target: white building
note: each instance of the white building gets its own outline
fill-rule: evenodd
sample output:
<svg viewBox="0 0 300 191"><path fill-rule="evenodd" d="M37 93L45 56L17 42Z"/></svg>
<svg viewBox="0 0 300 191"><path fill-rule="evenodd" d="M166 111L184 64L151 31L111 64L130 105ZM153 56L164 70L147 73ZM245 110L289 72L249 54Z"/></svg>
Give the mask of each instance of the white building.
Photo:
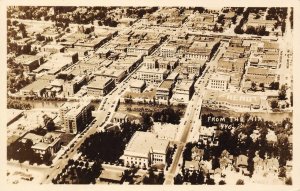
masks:
<svg viewBox="0 0 300 191"><path fill-rule="evenodd" d="M137 71L137 75L139 80L144 80L150 82L155 82L159 83L163 81L167 77L168 73L168 70L166 69L149 69L143 66Z"/></svg>
<svg viewBox="0 0 300 191"><path fill-rule="evenodd" d="M230 76L228 75L216 73L212 74L209 80L208 87L208 89L217 90L221 90L223 91L228 89L228 87L230 80Z"/></svg>
<svg viewBox="0 0 300 191"><path fill-rule="evenodd" d="M152 165L155 164L165 164L166 162L166 155L169 148L169 142L168 140L164 140L157 138L155 134L148 132L137 131L132 137L127 146L122 157L120 158L124 160L124 164L127 165L132 166L130 165L138 166L143 168L147 168Z"/></svg>
<svg viewBox="0 0 300 191"><path fill-rule="evenodd" d="M145 81L141 80L134 80L129 86L131 91L134 92L139 93L144 92L142 91L146 88L146 84Z"/></svg>
<svg viewBox="0 0 300 191"><path fill-rule="evenodd" d="M191 98L194 92L194 81L188 80L185 80L178 82L175 87L173 96L172 97L173 100L177 102L188 102Z"/></svg>

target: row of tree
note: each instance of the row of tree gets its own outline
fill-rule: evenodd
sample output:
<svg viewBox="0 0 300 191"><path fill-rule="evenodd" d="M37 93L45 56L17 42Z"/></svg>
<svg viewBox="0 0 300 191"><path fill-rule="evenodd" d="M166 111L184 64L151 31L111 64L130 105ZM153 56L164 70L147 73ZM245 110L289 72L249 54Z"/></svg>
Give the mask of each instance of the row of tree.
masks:
<svg viewBox="0 0 300 191"><path fill-rule="evenodd" d="M62 171L57 177L52 180L52 183L57 184L95 184L96 182L96 178L98 178L100 174L102 169L101 164L98 160L94 162L93 162L92 166L88 161L81 161L70 159L65 167Z"/></svg>
<svg viewBox="0 0 300 191"><path fill-rule="evenodd" d="M28 110L32 108L32 106L28 103L24 103L20 101L16 100L15 100L8 98L7 101L7 108L10 109L15 109Z"/></svg>

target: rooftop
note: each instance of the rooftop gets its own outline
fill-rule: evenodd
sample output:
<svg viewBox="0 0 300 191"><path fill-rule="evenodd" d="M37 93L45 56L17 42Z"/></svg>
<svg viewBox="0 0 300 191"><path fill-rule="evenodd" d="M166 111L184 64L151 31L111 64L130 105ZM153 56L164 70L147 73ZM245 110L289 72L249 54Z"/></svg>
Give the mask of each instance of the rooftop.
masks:
<svg viewBox="0 0 300 191"><path fill-rule="evenodd" d="M215 73L213 73L210 78L210 80L218 80L222 81L220 80L225 81L229 81L230 80L230 76L225 74Z"/></svg>
<svg viewBox="0 0 300 191"><path fill-rule="evenodd" d="M261 97L260 96L244 94L242 93L235 93L225 92L227 93L216 91L207 91L207 92L205 95L204 99L207 100L215 101L223 103L229 103L235 105L248 105L246 106L255 105L260 105L261 101Z"/></svg>
<svg viewBox="0 0 300 191"><path fill-rule="evenodd" d="M102 87L102 89L113 79L109 77L95 77L88 85L87 87L90 88L95 88L99 89L99 88L101 89Z"/></svg>
<svg viewBox="0 0 300 191"><path fill-rule="evenodd" d="M33 55L29 55L23 54L15 58L15 62L18 63L25 65L27 65L35 61L40 59L41 57Z"/></svg>
<svg viewBox="0 0 300 191"><path fill-rule="evenodd" d="M171 89L170 88L172 87L173 81L167 80L163 81L159 86L159 88Z"/></svg>
<svg viewBox="0 0 300 191"><path fill-rule="evenodd" d="M123 175L122 171L112 170L106 170L106 169L102 171L99 177L101 181L101 179L116 181L120 182L122 179Z"/></svg>
<svg viewBox="0 0 300 191"><path fill-rule="evenodd" d="M141 80L133 80L130 85L131 88L141 88L145 85L145 81Z"/></svg>
<svg viewBox="0 0 300 191"><path fill-rule="evenodd" d="M166 151L169 145L169 141L160 139L158 139L154 133L148 132L136 131L136 132L131 139L126 148L124 152L124 154L131 155L138 155L144 157L148 157L148 153L159 153L166 154Z"/></svg>

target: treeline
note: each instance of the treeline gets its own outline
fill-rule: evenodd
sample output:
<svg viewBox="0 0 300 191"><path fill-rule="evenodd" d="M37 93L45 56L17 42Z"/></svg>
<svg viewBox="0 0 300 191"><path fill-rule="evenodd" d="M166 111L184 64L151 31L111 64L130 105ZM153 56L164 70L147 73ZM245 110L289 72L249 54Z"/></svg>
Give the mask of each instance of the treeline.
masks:
<svg viewBox="0 0 300 191"><path fill-rule="evenodd" d="M173 108L169 107L170 108L162 109L164 110L154 112L152 115L154 122L160 122L164 123L179 124L180 122L180 117L182 114L183 113L179 110L176 110L176 112Z"/></svg>
<svg viewBox="0 0 300 191"><path fill-rule="evenodd" d="M28 103L22 103L21 101L15 100L8 98L7 101L7 108L10 109L18 109L25 110L29 110L33 107Z"/></svg>

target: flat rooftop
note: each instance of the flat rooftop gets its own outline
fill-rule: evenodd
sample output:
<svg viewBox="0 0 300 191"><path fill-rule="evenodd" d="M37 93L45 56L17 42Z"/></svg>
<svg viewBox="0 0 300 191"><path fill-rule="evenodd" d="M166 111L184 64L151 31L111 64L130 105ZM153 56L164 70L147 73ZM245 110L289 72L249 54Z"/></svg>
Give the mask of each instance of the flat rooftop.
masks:
<svg viewBox="0 0 300 191"><path fill-rule="evenodd" d="M148 132L136 131L134 135L132 137L126 148L124 153L125 155L127 154L140 155L148 158L148 153L151 152L165 154L169 144L169 141L160 139L157 138L156 135L150 132Z"/></svg>

